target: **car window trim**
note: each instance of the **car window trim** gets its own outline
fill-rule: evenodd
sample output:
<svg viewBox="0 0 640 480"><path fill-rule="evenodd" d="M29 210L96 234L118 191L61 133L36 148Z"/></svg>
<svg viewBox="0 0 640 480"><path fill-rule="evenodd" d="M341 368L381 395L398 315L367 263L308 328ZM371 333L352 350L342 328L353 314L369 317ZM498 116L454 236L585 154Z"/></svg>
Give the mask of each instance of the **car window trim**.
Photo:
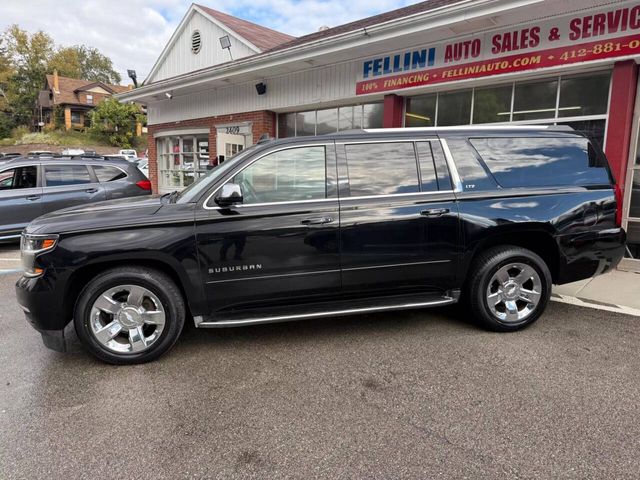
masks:
<svg viewBox="0 0 640 480"><path fill-rule="evenodd" d="M235 176L239 174L254 163L268 155L282 151L301 148L316 147L324 147L325 151L325 184L328 178L327 167L327 148L333 145L333 142L328 142L323 142L313 143L307 144L291 145L267 151L251 160L239 170L230 172L230 176L225 179L206 199L203 204L203 210L218 210L222 208L218 206L209 206L209 202L218 192L222 187L232 180ZM287 204L306 203L330 201L338 201L338 196L329 198L310 200L304 200L260 203L244 205L242 204L234 205L234 207L247 207L266 206Z"/></svg>

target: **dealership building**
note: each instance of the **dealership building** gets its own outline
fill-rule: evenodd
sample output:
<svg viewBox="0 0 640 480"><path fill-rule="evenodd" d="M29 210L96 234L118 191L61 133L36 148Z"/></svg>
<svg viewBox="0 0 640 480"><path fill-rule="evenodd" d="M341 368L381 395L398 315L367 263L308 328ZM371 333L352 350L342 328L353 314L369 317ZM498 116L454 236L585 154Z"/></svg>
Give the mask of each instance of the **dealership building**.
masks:
<svg viewBox="0 0 640 480"><path fill-rule="evenodd" d="M200 5L191 6L141 87L118 96L123 101L143 102L148 108L149 170L155 191L162 193L184 188L214 165L257 142L261 136L284 137L317 135L361 128L515 124L566 125L585 132L602 145L624 194L624 221L629 235L628 258L622 268L640 269L640 240L640 178L638 68L640 57L640 1L570 0L431 0L333 28L319 26L318 32L296 38Z"/></svg>

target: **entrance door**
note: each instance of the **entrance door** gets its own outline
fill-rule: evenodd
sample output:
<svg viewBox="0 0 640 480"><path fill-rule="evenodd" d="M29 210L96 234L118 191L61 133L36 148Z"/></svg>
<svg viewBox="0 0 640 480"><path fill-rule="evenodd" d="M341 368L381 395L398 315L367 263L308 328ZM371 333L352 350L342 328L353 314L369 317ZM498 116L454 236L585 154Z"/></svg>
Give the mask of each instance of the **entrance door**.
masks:
<svg viewBox="0 0 640 480"><path fill-rule="evenodd" d="M335 192L335 166L333 145L320 142L316 144L272 150L253 162L227 181L240 185L243 195L243 203L226 208L218 207L213 198L198 212L196 218L197 245L205 291L212 316L224 308L275 305L280 302L293 303L296 298L311 295L334 294L340 291L340 270L338 246L339 231L338 201Z"/></svg>

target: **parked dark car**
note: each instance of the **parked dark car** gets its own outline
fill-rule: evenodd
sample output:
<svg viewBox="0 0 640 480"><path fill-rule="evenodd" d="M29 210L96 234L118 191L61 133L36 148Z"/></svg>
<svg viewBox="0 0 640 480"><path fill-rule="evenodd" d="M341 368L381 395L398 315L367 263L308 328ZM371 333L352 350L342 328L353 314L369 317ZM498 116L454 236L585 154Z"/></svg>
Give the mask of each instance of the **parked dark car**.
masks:
<svg viewBox="0 0 640 480"><path fill-rule="evenodd" d="M63 157L19 157L0 164L0 241L19 239L21 231L34 219L44 214L63 208L95 202L151 194L151 183L137 168L126 161L106 160L96 157L87 158Z"/></svg>
<svg viewBox="0 0 640 480"><path fill-rule="evenodd" d="M533 323L544 312L553 286L604 273L617 265L624 253L625 233L621 227L619 195L603 153L585 138L567 128L483 128L373 130L263 142L231 158L185 190L155 198L116 201L69 209L44 216L29 225L22 239L23 276L17 283L17 300L47 346L63 351L72 327L88 350L102 360L117 364L141 363L159 357L175 343L188 317L200 328L230 327L368 312L443 306L463 300L477 320L492 331L515 331Z"/></svg>

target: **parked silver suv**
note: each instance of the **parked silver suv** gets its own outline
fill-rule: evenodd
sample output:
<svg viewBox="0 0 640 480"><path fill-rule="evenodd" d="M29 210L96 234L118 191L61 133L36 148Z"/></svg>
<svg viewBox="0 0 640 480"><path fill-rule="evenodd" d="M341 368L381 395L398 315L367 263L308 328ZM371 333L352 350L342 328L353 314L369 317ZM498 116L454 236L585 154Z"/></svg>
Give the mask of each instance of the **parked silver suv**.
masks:
<svg viewBox="0 0 640 480"><path fill-rule="evenodd" d="M0 161L0 241L15 239L19 239L21 231L34 219L49 212L73 206L107 200L151 194L151 184L133 163L124 160L106 159L102 157L44 157L31 156L15 158L4 162Z"/></svg>

